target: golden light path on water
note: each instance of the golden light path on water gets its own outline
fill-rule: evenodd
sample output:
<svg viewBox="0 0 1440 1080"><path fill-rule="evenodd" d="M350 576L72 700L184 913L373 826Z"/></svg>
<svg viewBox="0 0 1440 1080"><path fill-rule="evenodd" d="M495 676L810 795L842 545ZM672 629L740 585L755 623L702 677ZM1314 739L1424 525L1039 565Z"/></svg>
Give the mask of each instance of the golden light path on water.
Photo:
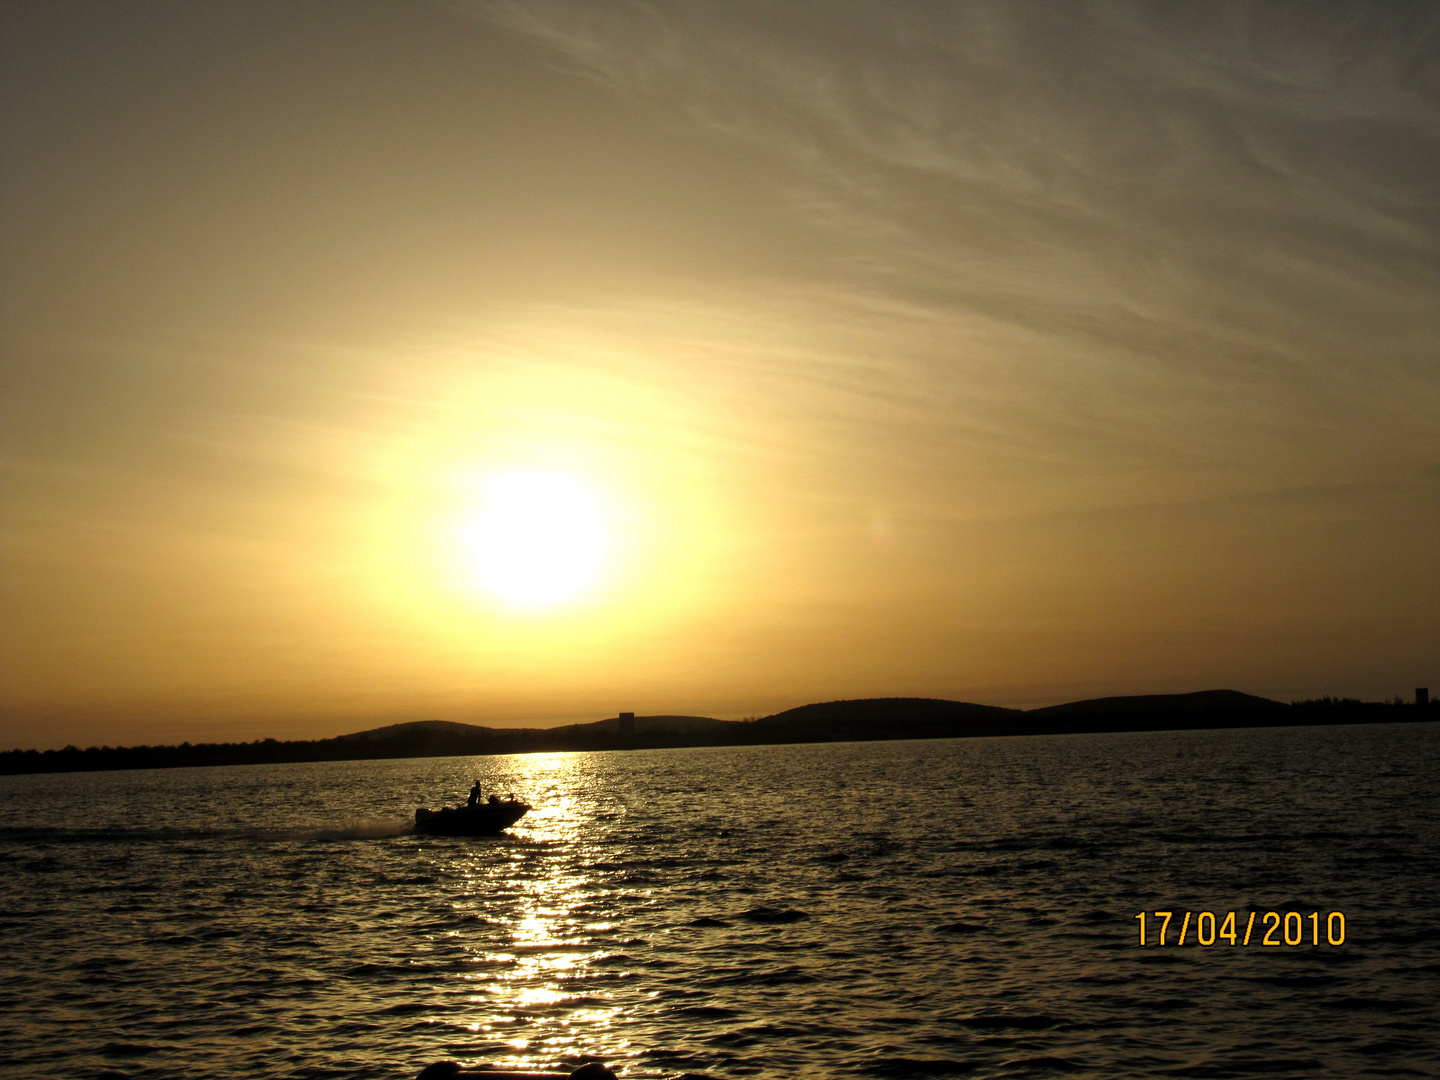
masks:
<svg viewBox="0 0 1440 1080"><path fill-rule="evenodd" d="M470 1031L508 1046L510 1053L487 1058L498 1067L541 1068L557 1059L599 1055L612 1059L624 1057L631 1042L612 1033L612 1022L623 1009L605 993L575 989L585 969L622 955L616 950L598 950L591 943L595 935L609 935L620 928L614 920L588 921L583 907L605 888L584 871L583 827L595 817L594 800L575 794L594 784L585 766L594 762L587 754L535 754L509 760L523 768L512 782L523 791L546 790L543 802L526 816L527 833L549 849L572 849L572 858L550 862L542 872L518 881L508 946L475 949L477 955L494 975L468 977L487 984L469 997L479 1015L467 1026ZM465 877L472 893L494 890L493 870L472 866Z"/></svg>

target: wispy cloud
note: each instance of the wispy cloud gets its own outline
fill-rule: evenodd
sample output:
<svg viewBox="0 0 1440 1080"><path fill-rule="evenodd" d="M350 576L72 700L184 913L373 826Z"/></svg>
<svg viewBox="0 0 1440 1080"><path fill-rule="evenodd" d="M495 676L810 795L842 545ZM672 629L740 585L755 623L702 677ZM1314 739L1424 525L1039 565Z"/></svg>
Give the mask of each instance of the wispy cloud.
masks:
<svg viewBox="0 0 1440 1080"><path fill-rule="evenodd" d="M1440 402L1433 361L1440 330L1440 12L1425 4L1254 5L1072 4L829 4L780 9L772 5L495 3L472 10L550 48L557 60L687 128L764 149L785 163L791 207L836 237L849 293L836 308L866 293L891 312L877 322L893 332L888 378L933 397L935 365L949 369L951 382L973 382L978 353L962 327L986 326L992 365L1010 365L1013 396L1071 411L1070 422L1163 457L1187 440L1201 458L1222 438L1233 463L1298 479L1411 471L1440 459L1440 438L1424 419Z"/></svg>

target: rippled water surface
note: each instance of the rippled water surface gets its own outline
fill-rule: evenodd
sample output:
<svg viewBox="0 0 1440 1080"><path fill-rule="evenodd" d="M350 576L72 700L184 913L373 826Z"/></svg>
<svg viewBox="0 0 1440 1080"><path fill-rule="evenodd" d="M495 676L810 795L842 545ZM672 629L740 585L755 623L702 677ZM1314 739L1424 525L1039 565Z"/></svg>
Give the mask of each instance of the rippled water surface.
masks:
<svg viewBox="0 0 1440 1080"><path fill-rule="evenodd" d="M1345 1077L1440 1074L1440 724L644 751L0 777L0 1070L10 1077L66 1075L410 1077L426 1062L447 1058L524 1068L570 1068L591 1055L633 1078L703 1072L718 1077L868 1076ZM1257 912L1344 912L1346 943L1297 946L1217 945L1173 944L1184 911ZM414 806L462 798L473 775L536 806L506 837L438 840L404 832ZM1138 911L1175 911L1166 947L1138 947Z"/></svg>

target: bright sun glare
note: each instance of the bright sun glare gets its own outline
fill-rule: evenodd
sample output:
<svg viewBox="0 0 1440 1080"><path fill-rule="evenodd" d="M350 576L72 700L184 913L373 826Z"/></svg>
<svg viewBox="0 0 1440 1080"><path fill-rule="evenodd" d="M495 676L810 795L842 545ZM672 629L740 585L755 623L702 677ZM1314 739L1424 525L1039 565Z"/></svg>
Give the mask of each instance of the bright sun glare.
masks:
<svg viewBox="0 0 1440 1080"><path fill-rule="evenodd" d="M463 543L483 589L516 607L545 607L574 598L596 579L608 547L601 510L596 494L580 480L562 473L516 470L490 476L484 485L482 506L463 528Z"/></svg>

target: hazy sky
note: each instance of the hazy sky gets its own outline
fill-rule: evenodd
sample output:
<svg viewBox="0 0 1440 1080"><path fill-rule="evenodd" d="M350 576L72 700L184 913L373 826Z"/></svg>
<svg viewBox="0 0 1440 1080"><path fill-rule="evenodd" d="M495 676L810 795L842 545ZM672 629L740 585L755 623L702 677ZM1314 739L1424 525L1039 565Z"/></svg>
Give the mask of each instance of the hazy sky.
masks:
<svg viewBox="0 0 1440 1080"><path fill-rule="evenodd" d="M1023 707L1103 695L1230 687L1286 700L1328 693L1377 698L1440 685L1440 4L1356 3L591 3L73 3L37 0L0 6L3 281L0 441L0 747L331 735L404 718L538 724L635 712L740 716L849 696L933 696Z"/></svg>

